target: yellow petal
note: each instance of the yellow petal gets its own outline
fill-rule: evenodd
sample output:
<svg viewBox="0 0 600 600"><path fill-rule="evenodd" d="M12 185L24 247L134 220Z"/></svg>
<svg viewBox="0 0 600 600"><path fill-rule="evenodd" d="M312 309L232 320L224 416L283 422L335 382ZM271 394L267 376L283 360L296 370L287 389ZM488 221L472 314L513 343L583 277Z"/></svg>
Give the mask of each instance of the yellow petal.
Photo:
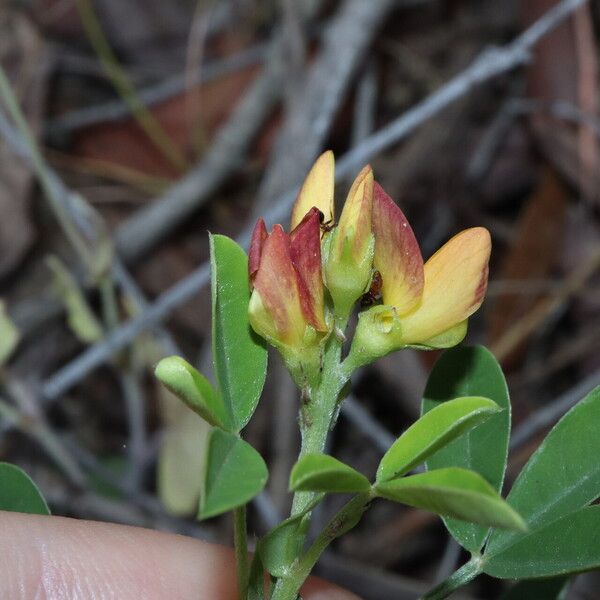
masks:
<svg viewBox="0 0 600 600"><path fill-rule="evenodd" d="M349 192L341 214L335 244L335 253L338 258L342 256L345 245L349 242L353 259L356 263L360 262L369 246L371 231L373 190L373 173L370 166L365 166L354 181Z"/></svg>
<svg viewBox="0 0 600 600"><path fill-rule="evenodd" d="M487 287L488 265L491 248L490 235L485 228L478 227L462 231L450 240L428 260L424 267L424 286L422 300L418 309L402 318L402 339L404 344L417 344L425 342L445 332L465 320L477 310L483 301Z"/></svg>
<svg viewBox="0 0 600 600"><path fill-rule="evenodd" d="M334 216L334 187L335 181L334 177L335 159L332 151L328 150L321 155L316 161L307 176L302 186L292 209L291 231L299 224L312 207L318 208L323 214L325 223L332 221Z"/></svg>

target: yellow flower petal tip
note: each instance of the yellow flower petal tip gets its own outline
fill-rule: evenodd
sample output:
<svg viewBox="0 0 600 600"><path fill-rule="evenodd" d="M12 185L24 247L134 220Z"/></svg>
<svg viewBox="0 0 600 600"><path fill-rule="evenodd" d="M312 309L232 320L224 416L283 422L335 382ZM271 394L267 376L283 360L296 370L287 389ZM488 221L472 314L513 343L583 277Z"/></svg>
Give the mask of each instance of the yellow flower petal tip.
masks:
<svg viewBox="0 0 600 600"><path fill-rule="evenodd" d="M491 239L488 231L482 227L475 227L461 232L453 237L428 260L424 267L424 284L422 300L417 310L405 316L403 320L403 341L407 344L419 343L439 335L465 320L475 312L482 304L487 287L488 275L488 266L491 250Z"/></svg>
<svg viewBox="0 0 600 600"><path fill-rule="evenodd" d="M319 156L307 176L301 188L292 210L291 225L292 230L296 228L311 208L315 207L323 213L323 221L327 223L332 222L334 217L335 160L333 152L329 150Z"/></svg>
<svg viewBox="0 0 600 600"><path fill-rule="evenodd" d="M354 261L359 262L365 254L367 250L372 229L372 204L374 183L372 170L370 166L365 166L354 181L349 191L340 219L338 227L339 232L336 238L336 251L339 256L343 255L344 245L349 242Z"/></svg>

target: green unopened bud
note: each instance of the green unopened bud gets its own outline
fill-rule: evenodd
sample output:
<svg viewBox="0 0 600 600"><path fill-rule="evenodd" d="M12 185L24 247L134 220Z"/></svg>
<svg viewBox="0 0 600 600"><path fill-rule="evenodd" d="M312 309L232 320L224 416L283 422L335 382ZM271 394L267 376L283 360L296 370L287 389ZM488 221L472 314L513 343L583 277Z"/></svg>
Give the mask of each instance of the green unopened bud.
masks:
<svg viewBox="0 0 600 600"><path fill-rule="evenodd" d="M324 274L326 285L332 297L336 314L344 318L348 316L354 304L366 291L370 283L373 271L374 237L371 230L371 223L373 192L373 176L371 168L367 166L361 172L352 185L342 212L338 226L325 240L324 251Z"/></svg>

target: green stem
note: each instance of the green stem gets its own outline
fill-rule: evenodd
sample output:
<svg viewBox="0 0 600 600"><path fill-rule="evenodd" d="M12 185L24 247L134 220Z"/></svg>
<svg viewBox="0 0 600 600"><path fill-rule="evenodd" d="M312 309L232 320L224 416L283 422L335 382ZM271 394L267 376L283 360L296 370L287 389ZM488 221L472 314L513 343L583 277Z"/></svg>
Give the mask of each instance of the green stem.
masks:
<svg viewBox="0 0 600 600"><path fill-rule="evenodd" d="M322 361L322 376L317 386L304 391L303 404L300 417L302 441L298 460L309 454L320 453L324 451L328 434L331 428L333 420L337 416L339 396L350 375L340 368L341 354L343 342L332 334L326 344ZM314 496L312 492L296 492L293 499L291 516L301 513L311 501ZM346 320L337 319L336 324L337 331L344 331L346 324Z"/></svg>
<svg viewBox="0 0 600 600"><path fill-rule="evenodd" d="M302 442L298 460L309 454L320 453L324 451L328 434L337 415L339 408L340 396L352 373L341 367L342 338L334 333L327 339L322 359L321 376L317 385L303 391L303 403L300 416ZM305 553L294 561L288 575L278 580L273 593L272 600L296 600L298 590L310 572L321 554L331 541L349 529L355 526L371 498L370 494L360 494L351 500L334 518ZM296 492L293 499L291 516L303 513L316 494L310 492ZM335 329L338 333L344 331L347 319L336 318ZM304 536L304 530L297 535ZM309 523L307 518L306 529Z"/></svg>
<svg viewBox="0 0 600 600"><path fill-rule="evenodd" d="M248 557L247 538L246 506L242 506L233 510L234 520L234 541L236 562L237 576L239 595L239 600L246 600L248 591L249 573Z"/></svg>
<svg viewBox="0 0 600 600"><path fill-rule="evenodd" d="M360 519L372 497L370 493L363 493L355 496L337 513L308 549L292 566L288 574L277 582L270 600L295 600L302 585L309 575L321 555L333 541L355 526Z"/></svg>
<svg viewBox="0 0 600 600"><path fill-rule="evenodd" d="M422 597L422 600L442 600L446 598L455 591L468 583L481 573L481 556L473 556L470 561L465 564L446 579Z"/></svg>

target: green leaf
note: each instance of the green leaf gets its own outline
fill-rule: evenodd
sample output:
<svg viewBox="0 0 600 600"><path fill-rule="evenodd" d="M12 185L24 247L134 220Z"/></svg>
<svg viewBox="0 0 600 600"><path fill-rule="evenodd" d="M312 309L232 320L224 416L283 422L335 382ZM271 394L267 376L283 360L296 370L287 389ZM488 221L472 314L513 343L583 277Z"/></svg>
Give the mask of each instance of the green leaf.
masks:
<svg viewBox="0 0 600 600"><path fill-rule="evenodd" d="M155 375L165 386L168 390L174 394L191 409L212 425L227 429L231 427L231 417L220 396L213 388L208 380L184 359L178 356L171 356L161 360L155 370Z"/></svg>
<svg viewBox="0 0 600 600"><path fill-rule="evenodd" d="M89 305L77 282L63 263L55 256L49 256L46 260L47 265L52 272L54 288L64 305L67 313L68 324L79 340L85 343L93 343L99 341L104 335L102 327Z"/></svg>
<svg viewBox="0 0 600 600"><path fill-rule="evenodd" d="M502 488L507 457L511 414L509 394L501 368L491 353L483 346L471 347L457 347L445 352L435 365L429 378L424 395L421 413L425 414L445 402L458 397L477 396L491 399L503 410L487 419L487 421L448 444L427 461L427 468L459 467L476 471L499 492ZM475 524L445 518L444 522L450 533L463 547L474 553L479 552L488 534L488 529Z"/></svg>
<svg viewBox="0 0 600 600"><path fill-rule="evenodd" d="M377 474L377 481L382 482L401 476L421 463L441 448L470 429L478 425L495 413L501 410L495 402L486 398L478 397L466 397L443 402L425 414L402 434L383 457L379 466Z"/></svg>
<svg viewBox="0 0 600 600"><path fill-rule="evenodd" d="M250 288L248 278L248 260L244 251L229 237L218 235L210 235L211 258L212 322L213 356L215 374L222 397L232 416L235 429L239 431L245 426L256 409L264 384L267 365L267 353L266 344L251 329L248 317L248 307L250 295Z"/></svg>
<svg viewBox="0 0 600 600"><path fill-rule="evenodd" d="M289 487L294 491L335 492L343 493L348 492L364 492L370 489L371 485L367 478L354 469L331 456L323 454L310 454L305 456L296 463L291 471Z"/></svg>
<svg viewBox="0 0 600 600"><path fill-rule="evenodd" d="M245 504L260 492L265 486L268 476L267 468L260 454L250 445L235 435L213 427L208 437L208 445L201 489L199 513L198 518L203 519L218 515L232 509Z"/></svg>
<svg viewBox="0 0 600 600"><path fill-rule="evenodd" d="M528 580L520 581L508 591L502 595L501 600L565 600L568 589L569 577L557 577L557 578L534 580Z"/></svg>
<svg viewBox="0 0 600 600"><path fill-rule="evenodd" d="M594 505L566 515L542 528L521 536L511 545L492 554L485 553L483 561L483 571L495 577L504 578L535 578L571 574L600 568L600 506Z"/></svg>
<svg viewBox="0 0 600 600"><path fill-rule="evenodd" d="M12 354L19 342L20 338L20 332L7 314L4 302L0 301L0 365L5 364Z"/></svg>
<svg viewBox="0 0 600 600"><path fill-rule="evenodd" d="M531 531L542 527L566 514L582 508L600 496L600 436L598 432L600 421L600 387L597 387L567 413L554 427L521 471L506 500L522 515ZM507 532L493 531L485 552L494 553L517 541L517 536Z"/></svg>
<svg viewBox="0 0 600 600"><path fill-rule="evenodd" d="M0 462L0 510L7 511L43 515L49 515L50 511L41 493L33 481L25 472L15 465Z"/></svg>
<svg viewBox="0 0 600 600"><path fill-rule="evenodd" d="M291 564L297 557L304 541L309 519L308 515L323 498L325 494L319 494L307 505L303 511L283 521L271 530L258 542L257 550L267 571L274 577L283 577L287 574Z"/></svg>
<svg viewBox="0 0 600 600"><path fill-rule="evenodd" d="M377 484L375 488L377 494L384 498L434 512L442 516L448 516L488 526L494 526L523 531L526 527L520 516L499 496L494 488L477 473L463 469L450 467L431 471Z"/></svg>

